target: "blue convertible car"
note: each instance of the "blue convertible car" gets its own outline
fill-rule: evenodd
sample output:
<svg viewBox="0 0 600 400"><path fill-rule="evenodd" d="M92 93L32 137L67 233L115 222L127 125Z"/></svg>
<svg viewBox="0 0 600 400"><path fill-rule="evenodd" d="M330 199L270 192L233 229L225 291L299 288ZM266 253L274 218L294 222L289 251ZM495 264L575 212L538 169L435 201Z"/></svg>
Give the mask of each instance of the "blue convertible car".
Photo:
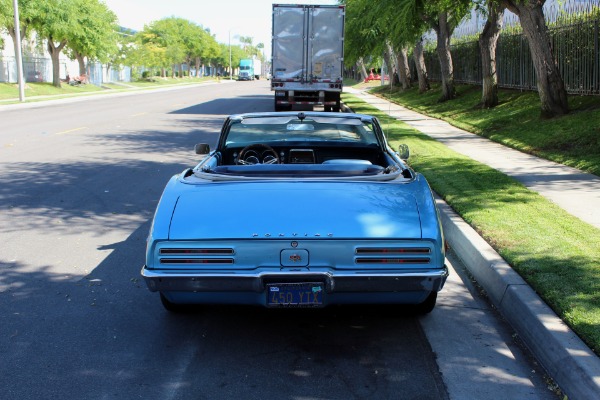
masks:
<svg viewBox="0 0 600 400"><path fill-rule="evenodd" d="M254 304L269 307L319 307L334 304L411 304L420 313L430 312L435 306L438 291L442 289L448 273L445 263L444 237L434 199L425 178L411 169L403 160L408 157L408 148L402 148L400 154L390 149L377 118L365 115L341 113L287 112L232 115L225 120L215 149L211 150L207 144L196 144L196 153L205 155L198 165L172 177L165 189L156 211L147 244L146 262L142 274L150 290L158 293L166 309L176 311L188 304Z"/></svg>

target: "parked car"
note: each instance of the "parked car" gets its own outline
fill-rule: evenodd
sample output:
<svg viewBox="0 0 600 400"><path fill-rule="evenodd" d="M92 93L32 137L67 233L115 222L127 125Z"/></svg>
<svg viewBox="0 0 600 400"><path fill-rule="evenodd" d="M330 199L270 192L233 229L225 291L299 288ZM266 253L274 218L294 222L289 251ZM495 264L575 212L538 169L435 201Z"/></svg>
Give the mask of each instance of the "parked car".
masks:
<svg viewBox="0 0 600 400"><path fill-rule="evenodd" d="M404 160L409 154L405 146L398 155L389 147L378 120L372 116L346 113L280 112L233 115L225 120L215 150L207 144L196 144L196 153L204 157L196 166L172 177L165 188L155 214L147 244L146 262L141 272L150 290L158 293L166 310L176 311L188 304L252 304L269 307L320 307L333 304L411 304L419 312L426 313L433 309L448 274L445 262L444 238L437 209L429 186L424 177L410 168Z"/></svg>

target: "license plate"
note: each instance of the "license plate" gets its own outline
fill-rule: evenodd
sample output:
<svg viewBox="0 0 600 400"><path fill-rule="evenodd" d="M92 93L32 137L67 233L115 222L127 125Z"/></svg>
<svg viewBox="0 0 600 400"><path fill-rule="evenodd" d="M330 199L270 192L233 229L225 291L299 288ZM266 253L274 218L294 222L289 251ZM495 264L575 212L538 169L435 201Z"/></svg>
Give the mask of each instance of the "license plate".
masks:
<svg viewBox="0 0 600 400"><path fill-rule="evenodd" d="M267 284L267 306L272 307L319 307L323 306L323 283L275 283L273 284Z"/></svg>

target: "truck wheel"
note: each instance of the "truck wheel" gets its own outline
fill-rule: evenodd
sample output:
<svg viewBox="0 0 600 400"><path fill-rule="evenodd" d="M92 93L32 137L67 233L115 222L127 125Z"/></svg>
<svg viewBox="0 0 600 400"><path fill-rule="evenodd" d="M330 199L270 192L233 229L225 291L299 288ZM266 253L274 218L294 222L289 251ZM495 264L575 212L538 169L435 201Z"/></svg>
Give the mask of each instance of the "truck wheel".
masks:
<svg viewBox="0 0 600 400"><path fill-rule="evenodd" d="M336 104L337 105L333 106L333 111L336 112L340 112L341 108L341 102L339 98L339 96L336 102Z"/></svg>
<svg viewBox="0 0 600 400"><path fill-rule="evenodd" d="M275 107L275 111L291 111L292 109L292 105L277 105L276 103Z"/></svg>

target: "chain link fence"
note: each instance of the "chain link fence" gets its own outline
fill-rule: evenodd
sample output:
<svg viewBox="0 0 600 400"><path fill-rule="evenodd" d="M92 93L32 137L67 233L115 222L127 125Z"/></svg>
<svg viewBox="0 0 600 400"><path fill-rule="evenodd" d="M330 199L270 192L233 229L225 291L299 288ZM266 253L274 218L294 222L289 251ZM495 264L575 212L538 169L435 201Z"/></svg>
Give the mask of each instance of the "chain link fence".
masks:
<svg viewBox="0 0 600 400"><path fill-rule="evenodd" d="M51 60L44 58L27 58L23 60L23 75L26 82L52 82L52 65ZM0 59L0 82L11 83L18 83L17 63L14 57L5 57ZM65 65L63 62L60 69L65 69Z"/></svg>
<svg viewBox="0 0 600 400"><path fill-rule="evenodd" d="M131 82L131 67L125 67L116 68L98 63L90 63L87 68L90 83L100 86L104 83L117 82ZM23 61L23 74L26 82L52 82L52 61L48 58L25 58ZM0 82L7 83L18 83L17 63L15 57L0 57ZM60 74L60 79L66 79L68 72L68 64L62 61L59 66ZM71 71L71 76L75 75Z"/></svg>

